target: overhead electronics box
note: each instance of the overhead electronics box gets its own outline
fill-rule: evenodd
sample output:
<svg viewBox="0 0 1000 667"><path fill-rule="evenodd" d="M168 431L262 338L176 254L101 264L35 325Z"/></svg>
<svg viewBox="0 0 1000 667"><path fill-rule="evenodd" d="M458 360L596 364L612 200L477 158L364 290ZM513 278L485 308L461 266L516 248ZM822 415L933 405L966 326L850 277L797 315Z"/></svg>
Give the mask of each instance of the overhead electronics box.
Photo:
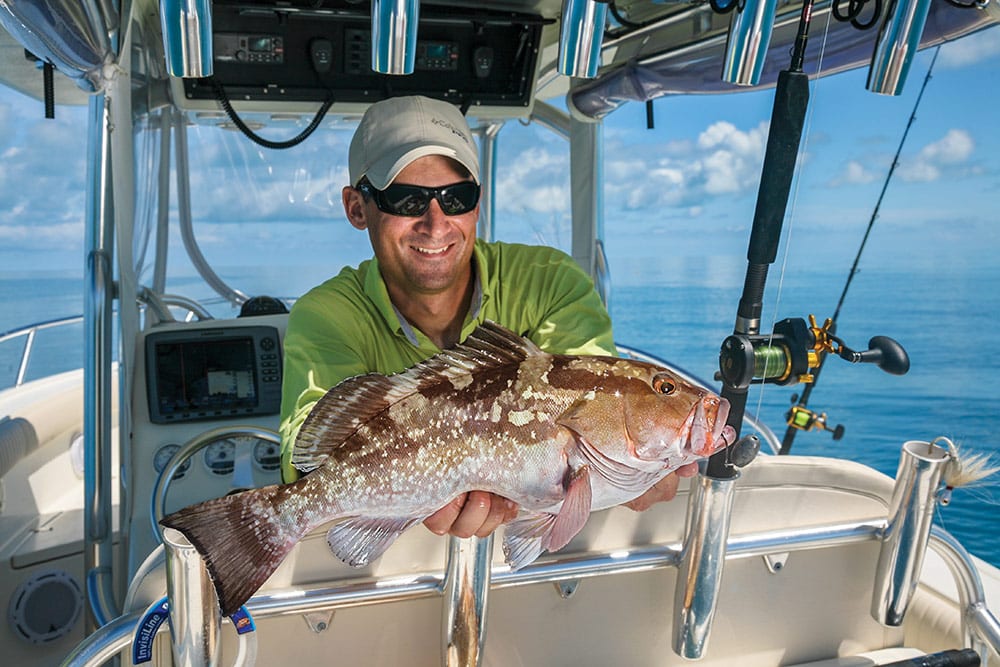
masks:
<svg viewBox="0 0 1000 667"><path fill-rule="evenodd" d="M336 109L367 104L391 96L418 93L472 107L510 108L509 116L527 113L531 100L544 18L503 12L448 9L425 4L420 9L414 73L407 75L385 75L372 72L371 16L369 3L327 2L254 3L213 1L213 75L236 111L281 113L315 111L316 104L332 98ZM197 111L221 110L211 79L174 79L172 85L174 97L179 107Z"/></svg>

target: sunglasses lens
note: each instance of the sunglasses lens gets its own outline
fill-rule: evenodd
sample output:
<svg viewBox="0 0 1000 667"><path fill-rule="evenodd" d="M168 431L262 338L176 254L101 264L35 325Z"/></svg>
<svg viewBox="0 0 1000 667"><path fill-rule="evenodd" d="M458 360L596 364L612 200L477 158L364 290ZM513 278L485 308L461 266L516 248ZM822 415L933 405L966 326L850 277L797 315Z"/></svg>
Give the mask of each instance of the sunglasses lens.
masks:
<svg viewBox="0 0 1000 667"><path fill-rule="evenodd" d="M386 211L395 215L406 216L419 216L425 212L429 204L432 193L426 189L415 186L401 185L389 185L382 193L382 203Z"/></svg>
<svg viewBox="0 0 1000 667"><path fill-rule="evenodd" d="M477 204L479 197L479 186L471 182L464 182L458 184L446 187L440 190L440 194L439 201L444 212L449 215L458 215L472 210Z"/></svg>

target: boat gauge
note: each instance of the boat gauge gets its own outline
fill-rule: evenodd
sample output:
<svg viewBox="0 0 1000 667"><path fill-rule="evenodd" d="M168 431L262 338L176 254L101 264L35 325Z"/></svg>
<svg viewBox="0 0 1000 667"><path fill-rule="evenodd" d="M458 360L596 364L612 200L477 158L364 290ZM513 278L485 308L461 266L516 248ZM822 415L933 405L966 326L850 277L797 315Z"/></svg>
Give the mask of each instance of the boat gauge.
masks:
<svg viewBox="0 0 1000 667"><path fill-rule="evenodd" d="M235 468L236 449L234 439L226 439L213 442L205 447L203 458L204 463L207 469L212 473L219 476L223 476L232 474Z"/></svg>
<svg viewBox="0 0 1000 667"><path fill-rule="evenodd" d="M181 448L176 444L169 444L162 447L155 452L153 461L154 469L158 474L162 472L176 452ZM185 475L191 464L191 460L187 459L179 468L172 478L176 480L180 479Z"/></svg>
<svg viewBox="0 0 1000 667"><path fill-rule="evenodd" d="M253 451L253 457L254 463L262 472L272 472L280 469L280 448L278 444L267 440L258 440L254 446Z"/></svg>

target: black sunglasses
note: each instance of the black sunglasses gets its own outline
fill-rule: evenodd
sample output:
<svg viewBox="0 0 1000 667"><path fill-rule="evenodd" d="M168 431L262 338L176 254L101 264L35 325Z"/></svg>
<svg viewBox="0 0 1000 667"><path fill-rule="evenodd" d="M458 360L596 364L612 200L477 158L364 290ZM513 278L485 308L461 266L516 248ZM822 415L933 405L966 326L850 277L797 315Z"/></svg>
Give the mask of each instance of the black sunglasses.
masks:
<svg viewBox="0 0 1000 667"><path fill-rule="evenodd" d="M480 185L474 182L465 181L436 188L402 184L391 184L383 190L378 190L368 182L363 180L356 188L366 197L373 198L379 210L396 216L416 217L424 214L428 208L432 198L437 200L443 212L447 215L460 215L470 211L476 207L480 196Z"/></svg>

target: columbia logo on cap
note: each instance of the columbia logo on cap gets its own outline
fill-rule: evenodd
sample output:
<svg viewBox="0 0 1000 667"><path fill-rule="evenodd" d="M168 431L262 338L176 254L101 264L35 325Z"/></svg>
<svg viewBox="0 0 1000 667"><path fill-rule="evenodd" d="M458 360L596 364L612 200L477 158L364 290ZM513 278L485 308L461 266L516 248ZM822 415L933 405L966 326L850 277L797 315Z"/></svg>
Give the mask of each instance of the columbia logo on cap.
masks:
<svg viewBox="0 0 1000 667"><path fill-rule="evenodd" d="M461 131L452 124L447 121L442 119L432 118L431 123L445 128L449 130L453 133L459 136L468 144L469 142L467 136Z"/></svg>

